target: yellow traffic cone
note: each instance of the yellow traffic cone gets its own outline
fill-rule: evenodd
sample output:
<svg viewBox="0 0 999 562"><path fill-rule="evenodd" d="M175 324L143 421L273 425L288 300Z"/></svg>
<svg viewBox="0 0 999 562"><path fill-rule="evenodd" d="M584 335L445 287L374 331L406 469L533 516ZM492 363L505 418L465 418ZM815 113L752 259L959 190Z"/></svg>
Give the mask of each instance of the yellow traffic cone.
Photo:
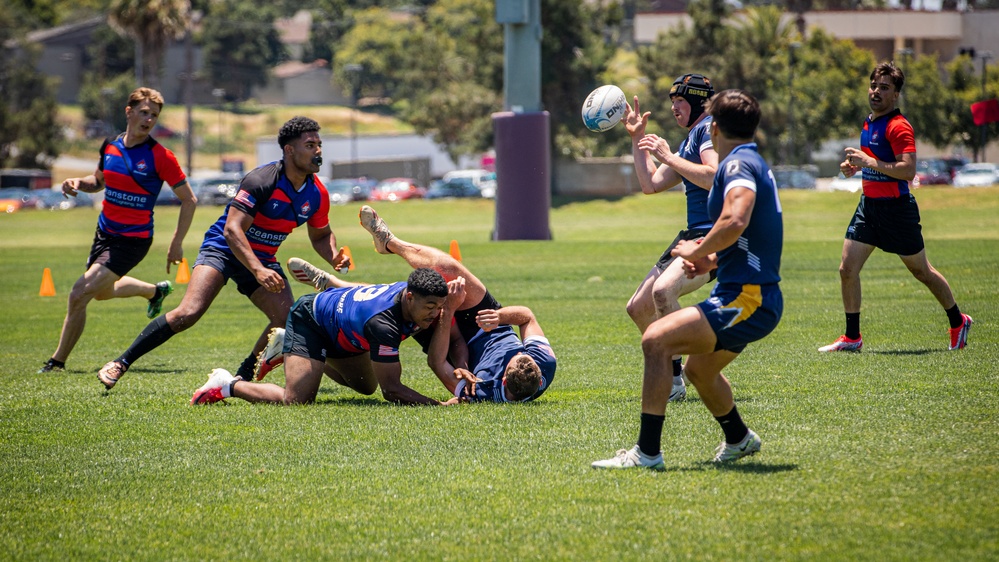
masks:
<svg viewBox="0 0 999 562"><path fill-rule="evenodd" d="M457 241L453 239L450 243L449 255L459 262L463 261L462 260L460 249Z"/></svg>
<svg viewBox="0 0 999 562"><path fill-rule="evenodd" d="M56 296L56 293L50 268L45 267L43 271L43 276L39 292L39 296L44 297L52 297Z"/></svg>
<svg viewBox="0 0 999 562"><path fill-rule="evenodd" d="M190 282L190 272L188 264L186 258L182 258L181 262L178 267L175 283L180 284L186 284Z"/></svg>

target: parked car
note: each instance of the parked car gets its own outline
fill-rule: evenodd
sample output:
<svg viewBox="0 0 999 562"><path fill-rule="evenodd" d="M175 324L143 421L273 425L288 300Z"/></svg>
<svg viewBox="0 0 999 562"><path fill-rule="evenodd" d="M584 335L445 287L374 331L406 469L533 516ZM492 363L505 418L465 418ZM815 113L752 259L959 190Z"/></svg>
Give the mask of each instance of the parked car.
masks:
<svg viewBox="0 0 999 562"><path fill-rule="evenodd" d="M332 204L333 200L333 192L344 193L349 191L351 197L342 203L337 202L336 204L343 204L353 201L365 201L369 199L371 192L378 183L377 180L368 177L344 178L331 179L326 177L319 177L330 194Z"/></svg>
<svg viewBox="0 0 999 562"><path fill-rule="evenodd" d="M61 190L56 191L52 190L46 190L38 199L35 204L35 209L44 209L52 211L59 210L67 210L78 207L93 207L94 199L90 194L78 191L76 197L66 197Z"/></svg>
<svg viewBox="0 0 999 562"><path fill-rule="evenodd" d="M772 168L777 184L777 189L815 189L818 170L815 166L779 166Z"/></svg>
<svg viewBox="0 0 999 562"><path fill-rule="evenodd" d="M481 191L475 185L471 178L463 177L459 177L433 183L427 191L425 199L451 198L481 197Z"/></svg>
<svg viewBox="0 0 999 562"><path fill-rule="evenodd" d="M238 190L242 175L237 173L219 173L215 175L193 178L189 178L189 182L200 204L207 205L227 205ZM167 186L161 191L161 195L167 202L172 198L179 204L175 196L171 193L163 194L163 191L171 191ZM158 198L157 204L161 204Z"/></svg>
<svg viewBox="0 0 999 562"><path fill-rule="evenodd" d="M0 189L0 212L12 213L22 209L28 209L35 208L38 201L48 190L38 190L19 187L7 188Z"/></svg>
<svg viewBox="0 0 999 562"><path fill-rule="evenodd" d="M426 189L416 183L416 180L412 178L388 178L379 183L371 192L369 199L373 201L398 201L402 200L423 198L426 193Z"/></svg>
<svg viewBox="0 0 999 562"><path fill-rule="evenodd" d="M350 179L333 179L323 176L316 176L326 189L328 193L331 205L346 205L354 200L354 181Z"/></svg>
<svg viewBox="0 0 999 562"><path fill-rule="evenodd" d="M851 177L847 178L841 173L829 183L830 190L839 191L859 192L862 188L862 174L858 172L858 173Z"/></svg>
<svg viewBox="0 0 999 562"><path fill-rule="evenodd" d="M951 178L949 183L953 183L953 180L956 173L960 168L969 163L967 158L956 156L952 156L950 157L946 157L941 159L944 163Z"/></svg>
<svg viewBox="0 0 999 562"><path fill-rule="evenodd" d="M473 184L480 192L479 196L486 197L495 197L496 187L496 174L483 169L468 169L464 170L457 170L446 173L443 177L444 182L457 178L466 178L471 180Z"/></svg>
<svg viewBox="0 0 999 562"><path fill-rule="evenodd" d="M995 185L999 184L999 165L990 163L971 163L965 165L957 171L954 180L954 187L974 187Z"/></svg>
<svg viewBox="0 0 999 562"><path fill-rule="evenodd" d="M917 160L916 173L914 183L916 187L928 185L945 185L951 182L951 175L944 160L940 159L927 159L925 160Z"/></svg>

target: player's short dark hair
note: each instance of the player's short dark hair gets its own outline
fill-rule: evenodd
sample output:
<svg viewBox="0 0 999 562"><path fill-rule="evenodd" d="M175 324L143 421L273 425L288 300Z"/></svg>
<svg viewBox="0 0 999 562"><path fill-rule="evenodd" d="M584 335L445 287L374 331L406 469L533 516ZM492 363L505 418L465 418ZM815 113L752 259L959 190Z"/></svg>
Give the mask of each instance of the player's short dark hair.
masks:
<svg viewBox="0 0 999 562"><path fill-rule="evenodd" d="M441 274L434 270L429 268L417 268L409 276L407 282L407 290L418 296L425 297L433 297L442 298L448 296L448 288L444 279Z"/></svg>
<svg viewBox="0 0 999 562"><path fill-rule="evenodd" d="M536 362L527 355L522 354L514 357L505 372L505 384L514 401L522 401L534 395L540 388L542 379L540 369Z"/></svg>
<svg viewBox="0 0 999 562"><path fill-rule="evenodd" d="M289 143L299 138L304 134L310 132L319 132L320 126L315 120L302 116L296 116L285 123L281 128L278 134L278 144L282 149Z"/></svg>
<svg viewBox="0 0 999 562"><path fill-rule="evenodd" d="M870 76L870 80L873 81L877 77L888 77L892 82L895 88L896 92L901 92L904 85L905 79L903 71L892 62L883 62L875 67Z"/></svg>
<svg viewBox="0 0 999 562"><path fill-rule="evenodd" d="M723 134L727 137L735 139L753 139L760 121L761 113L759 104L753 96L742 90L731 89L721 91L707 102L706 110Z"/></svg>

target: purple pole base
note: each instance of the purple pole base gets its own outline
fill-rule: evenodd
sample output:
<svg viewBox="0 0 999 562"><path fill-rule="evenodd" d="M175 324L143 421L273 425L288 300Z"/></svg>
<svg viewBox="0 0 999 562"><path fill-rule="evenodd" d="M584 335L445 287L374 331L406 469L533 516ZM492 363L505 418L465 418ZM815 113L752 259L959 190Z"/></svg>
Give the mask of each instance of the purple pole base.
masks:
<svg viewBox="0 0 999 562"><path fill-rule="evenodd" d="M500 112L492 115L495 139L497 183L495 227L493 234L493 240L550 240L549 213L551 198L550 116L548 112L515 113L511 112Z"/></svg>

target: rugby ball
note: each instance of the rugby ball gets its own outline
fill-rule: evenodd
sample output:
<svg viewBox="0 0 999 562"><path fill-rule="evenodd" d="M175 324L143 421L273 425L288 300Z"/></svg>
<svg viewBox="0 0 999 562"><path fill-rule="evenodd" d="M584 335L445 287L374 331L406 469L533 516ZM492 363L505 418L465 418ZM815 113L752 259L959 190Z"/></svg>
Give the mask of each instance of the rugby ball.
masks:
<svg viewBox="0 0 999 562"><path fill-rule="evenodd" d="M619 123L624 114L626 106L626 100L625 95L621 89L614 85L604 85L592 91L586 98L582 107L582 119L588 130L595 132L604 132L612 128Z"/></svg>

